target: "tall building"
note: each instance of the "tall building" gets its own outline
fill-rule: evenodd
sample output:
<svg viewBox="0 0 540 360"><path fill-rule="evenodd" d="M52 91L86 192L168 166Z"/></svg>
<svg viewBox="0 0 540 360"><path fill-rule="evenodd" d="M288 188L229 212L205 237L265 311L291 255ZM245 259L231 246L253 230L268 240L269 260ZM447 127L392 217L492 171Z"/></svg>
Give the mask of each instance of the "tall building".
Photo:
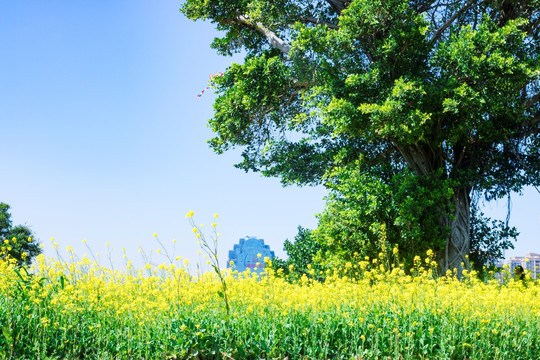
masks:
<svg viewBox="0 0 540 360"><path fill-rule="evenodd" d="M233 250L229 250L229 255L227 267L231 268L240 272L246 271L247 268L252 272L262 273L265 269L265 264L264 260L267 256L271 261L274 257L274 251L271 251L269 245L264 245L264 240L251 236L246 236L246 238L241 238L238 244L234 245Z"/></svg>
<svg viewBox="0 0 540 360"><path fill-rule="evenodd" d="M511 257L507 262L513 272L516 266L520 265L531 274L531 277L535 279L540 277L540 254L536 253L528 253L524 255L526 256L521 256Z"/></svg>

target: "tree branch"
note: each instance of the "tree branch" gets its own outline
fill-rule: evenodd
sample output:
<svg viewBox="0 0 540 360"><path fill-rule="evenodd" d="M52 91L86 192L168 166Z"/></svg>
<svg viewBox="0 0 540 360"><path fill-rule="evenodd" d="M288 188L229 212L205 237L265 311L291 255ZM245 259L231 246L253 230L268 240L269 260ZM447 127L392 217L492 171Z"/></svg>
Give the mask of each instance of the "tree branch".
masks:
<svg viewBox="0 0 540 360"><path fill-rule="evenodd" d="M301 20L312 23L317 24L321 24L333 29L339 29L339 26L336 25L331 23L326 22L317 18L311 17L302 17Z"/></svg>
<svg viewBox="0 0 540 360"><path fill-rule="evenodd" d="M420 14L438 6L438 4L434 5L436 6L431 6L438 0L430 0L432 1L427 1L417 8L416 11L419 15Z"/></svg>
<svg viewBox="0 0 540 360"><path fill-rule="evenodd" d="M395 139L390 139L393 146L397 149L409 166L416 174L423 175L428 175L432 169L430 169L428 157L422 149L418 146L408 146L395 141Z"/></svg>
<svg viewBox="0 0 540 360"><path fill-rule="evenodd" d="M464 12L471 7L476 0L470 0L461 8L445 23L437 30L430 41L431 45L435 44L445 30L451 25L454 20Z"/></svg>
<svg viewBox="0 0 540 360"><path fill-rule="evenodd" d="M240 15L236 17L237 21L246 25L253 27L262 34L269 40L271 45L275 48L286 54L290 51L290 45L280 38L272 31L266 27L261 23L257 22L253 23L244 15Z"/></svg>

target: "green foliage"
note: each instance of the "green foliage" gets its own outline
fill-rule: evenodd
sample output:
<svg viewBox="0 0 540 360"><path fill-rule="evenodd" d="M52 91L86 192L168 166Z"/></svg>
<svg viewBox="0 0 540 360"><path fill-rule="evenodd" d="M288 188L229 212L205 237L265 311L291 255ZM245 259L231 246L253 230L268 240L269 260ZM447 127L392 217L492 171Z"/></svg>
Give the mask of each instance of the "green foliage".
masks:
<svg viewBox="0 0 540 360"><path fill-rule="evenodd" d="M4 203L0 203L0 258L4 259L7 257L15 260L18 265L29 265L34 257L40 254L42 251L39 245L33 237L31 230L27 227L22 225L12 226L11 215L9 211L10 206Z"/></svg>
<svg viewBox="0 0 540 360"><path fill-rule="evenodd" d="M447 180L440 180L436 183L427 177L415 176L408 170L389 172L385 175L359 171L360 165L355 168L348 167L339 171L335 176L336 182L330 185L331 191L327 199L326 209L319 216L319 226L315 233L316 240L327 246L329 250L321 262L336 265L344 262L353 261L355 253L362 258L366 256L374 259L381 252L387 253L395 247L399 248L404 263L407 269L412 268L414 255L425 253L429 248L439 253L443 249L447 235L447 229L441 227L439 222L443 211L452 194L452 183Z"/></svg>
<svg viewBox="0 0 540 360"><path fill-rule="evenodd" d="M322 268L319 262L315 261L317 257L324 253L325 246L318 243L313 235L313 231L299 226L297 235L295 235L294 242L290 242L287 238L284 243L284 248L288 257L286 261L275 257L272 261L272 267L275 269L281 269L286 274L294 273L299 274L310 274L311 268L319 272Z"/></svg>
<svg viewBox="0 0 540 360"><path fill-rule="evenodd" d="M205 1L187 0L181 9L190 19L212 21L226 35L212 44L222 55L246 50L244 65L233 64L218 82L214 117L209 123L216 136L209 143L218 154L236 146L243 148L240 168L282 178L283 184L324 184L332 190L328 206L321 218L320 235L336 255L345 258L354 252L375 252L383 225L385 241L398 244L412 255L432 246L437 251L444 268L453 268L465 260L467 252L485 248L492 237L470 240L470 224L480 220L471 218L470 199L473 194L482 194L489 200L503 197L528 185L540 186L540 80L538 0L522 2L479 2L462 0L444 3L428 1L390 0L265 1L261 0ZM474 236L488 233L474 230Z"/></svg>

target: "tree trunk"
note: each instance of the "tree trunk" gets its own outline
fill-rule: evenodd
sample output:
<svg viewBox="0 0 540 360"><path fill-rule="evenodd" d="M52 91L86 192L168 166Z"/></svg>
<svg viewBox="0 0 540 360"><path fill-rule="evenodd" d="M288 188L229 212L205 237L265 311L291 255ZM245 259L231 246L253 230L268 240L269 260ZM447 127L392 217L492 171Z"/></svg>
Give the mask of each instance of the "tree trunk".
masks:
<svg viewBox="0 0 540 360"><path fill-rule="evenodd" d="M450 200L452 208L443 214L440 222L442 226L450 230L443 253L438 256L440 268L443 275L448 270L458 269L458 276L461 276L464 265L468 262L467 256L470 251L470 195L471 187L466 186L460 188L454 189L454 193ZM419 175L430 175L439 168L443 167L444 159L441 153L433 150L427 145L423 147L418 144L412 145L402 145L397 142L393 143L408 164L412 171ZM461 147L457 153L461 153L465 150Z"/></svg>
<svg viewBox="0 0 540 360"><path fill-rule="evenodd" d="M453 216L448 215L443 220L444 224L449 227L450 233L444 251L441 257L440 263L441 269L445 274L447 270L452 270L457 269L459 276L463 268L463 264L467 264L468 259L465 257L469 254L470 248L470 198L469 196L470 190L466 188L458 188L451 199L453 206Z"/></svg>

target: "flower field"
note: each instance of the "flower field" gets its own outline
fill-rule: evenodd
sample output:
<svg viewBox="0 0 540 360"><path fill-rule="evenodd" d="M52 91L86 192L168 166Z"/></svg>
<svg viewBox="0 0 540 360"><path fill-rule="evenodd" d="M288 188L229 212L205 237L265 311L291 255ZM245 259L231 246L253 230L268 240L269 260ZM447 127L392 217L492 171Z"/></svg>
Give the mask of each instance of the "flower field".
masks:
<svg viewBox="0 0 540 360"><path fill-rule="evenodd" d="M0 261L0 358L9 359L313 359L538 359L540 351L540 286L534 280L516 281L509 276L502 285L500 280L481 281L467 272L461 281L453 277L433 278L430 269L421 267L412 275L406 275L399 267L388 269L364 260L345 269L324 273L325 281L315 280L317 275L292 278L269 271L268 275L234 274L227 270L221 272L225 282L230 312L225 307L220 277L214 272L193 276L180 260L150 268L135 269L128 265L124 270L111 270L85 258L78 262L66 263L40 255L29 269L15 267L7 261ZM352 271L362 272L357 280L346 275Z"/></svg>

